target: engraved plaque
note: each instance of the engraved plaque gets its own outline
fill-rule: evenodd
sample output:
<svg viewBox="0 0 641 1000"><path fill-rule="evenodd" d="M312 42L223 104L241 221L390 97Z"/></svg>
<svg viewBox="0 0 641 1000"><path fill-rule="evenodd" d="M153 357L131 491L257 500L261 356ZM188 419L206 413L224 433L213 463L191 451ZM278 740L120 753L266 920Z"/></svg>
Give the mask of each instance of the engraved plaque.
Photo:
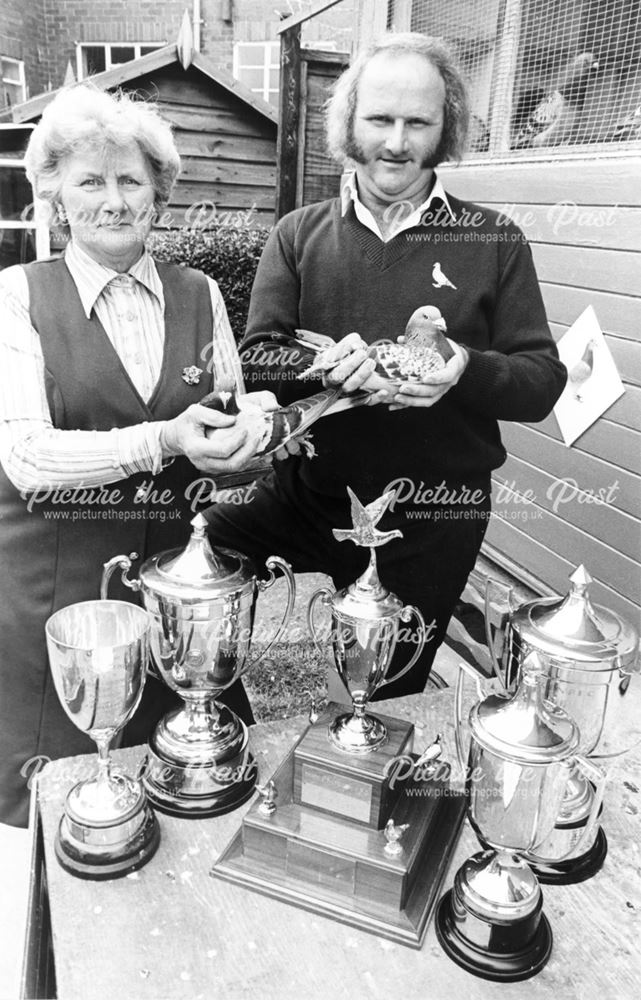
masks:
<svg viewBox="0 0 641 1000"><path fill-rule="evenodd" d="M369 822L371 810L372 794L371 785L344 774L324 770L304 762L301 769L302 780L301 789L301 804L323 809L365 823Z"/></svg>

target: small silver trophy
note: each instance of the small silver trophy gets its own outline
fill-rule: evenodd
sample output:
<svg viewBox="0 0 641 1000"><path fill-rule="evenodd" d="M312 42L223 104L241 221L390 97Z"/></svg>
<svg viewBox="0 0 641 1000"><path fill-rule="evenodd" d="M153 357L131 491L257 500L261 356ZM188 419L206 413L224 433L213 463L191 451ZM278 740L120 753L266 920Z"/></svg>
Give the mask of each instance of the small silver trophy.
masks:
<svg viewBox="0 0 641 1000"><path fill-rule="evenodd" d="M331 609L331 637L335 668L353 703L353 712L338 716L329 726L329 738L339 749L352 754L371 753L386 742L387 731L383 722L365 711L368 702L379 688L402 677L416 663L425 645L427 632L423 617L417 608L403 605L399 598L384 587L378 577L375 548L403 535L397 530L382 533L376 527L394 495L391 490L365 507L348 486L353 524L352 530L334 529L334 536L340 541L349 540L370 550L369 566L356 582L336 593L323 587L313 595L308 608L308 625L316 646L320 652L325 653L314 624L314 611L319 602ZM400 623L408 623L414 617L419 625L412 641L416 646L413 656L404 668L389 677L388 673L399 637Z"/></svg>
<svg viewBox="0 0 641 1000"><path fill-rule="evenodd" d="M149 658L149 617L143 609L124 602L108 600L74 603L54 613L46 622L46 637L51 672L59 699L70 720L97 743L99 753L97 774L93 777L78 783L69 791L55 843L56 857L65 870L79 877L93 879L117 878L139 868L156 852L160 838L159 827L140 781L123 773L110 765L110 743L135 712L142 694Z"/></svg>

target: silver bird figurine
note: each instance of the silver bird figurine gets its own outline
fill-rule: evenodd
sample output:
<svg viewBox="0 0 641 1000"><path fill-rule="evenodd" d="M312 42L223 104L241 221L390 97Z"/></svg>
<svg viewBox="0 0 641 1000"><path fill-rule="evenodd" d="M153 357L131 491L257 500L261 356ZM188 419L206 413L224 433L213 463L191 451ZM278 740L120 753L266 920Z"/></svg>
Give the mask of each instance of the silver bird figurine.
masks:
<svg viewBox="0 0 641 1000"><path fill-rule="evenodd" d="M384 830L384 834L386 841L384 852L388 857L397 857L403 853L403 848L400 842L403 835L409 828L409 824L402 824L396 825L391 817L388 821Z"/></svg>
<svg viewBox="0 0 641 1000"><path fill-rule="evenodd" d="M415 768L424 767L425 765L434 764L438 761L442 754L441 734L439 732L436 736L432 744L428 745L421 755L420 755L415 764Z"/></svg>
<svg viewBox="0 0 641 1000"><path fill-rule="evenodd" d="M259 811L265 815L272 815L276 810L276 800L278 795L274 780L270 779L265 785L261 786L257 785L256 789L262 798L262 800L259 806Z"/></svg>
<svg viewBox="0 0 641 1000"><path fill-rule="evenodd" d="M385 532L377 530L376 526L387 509L394 496L394 491L389 491L367 505L363 505L351 489L347 487L351 503L353 529L333 529L334 537L339 541L349 540L360 546L374 548L385 544L393 539L402 537L402 532L396 529L391 531Z"/></svg>

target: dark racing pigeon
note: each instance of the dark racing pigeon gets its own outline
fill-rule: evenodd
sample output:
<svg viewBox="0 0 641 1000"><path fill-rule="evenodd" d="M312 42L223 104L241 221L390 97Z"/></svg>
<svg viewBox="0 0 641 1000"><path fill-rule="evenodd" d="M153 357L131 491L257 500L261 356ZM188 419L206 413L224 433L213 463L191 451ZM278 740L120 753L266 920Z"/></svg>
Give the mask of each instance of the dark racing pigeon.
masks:
<svg viewBox="0 0 641 1000"><path fill-rule="evenodd" d="M554 89L538 103L517 135L512 144L512 149L536 148L551 145L558 145L570 139L578 115L584 104L588 82L598 67L598 63L592 54L587 52L579 55L566 65Z"/></svg>

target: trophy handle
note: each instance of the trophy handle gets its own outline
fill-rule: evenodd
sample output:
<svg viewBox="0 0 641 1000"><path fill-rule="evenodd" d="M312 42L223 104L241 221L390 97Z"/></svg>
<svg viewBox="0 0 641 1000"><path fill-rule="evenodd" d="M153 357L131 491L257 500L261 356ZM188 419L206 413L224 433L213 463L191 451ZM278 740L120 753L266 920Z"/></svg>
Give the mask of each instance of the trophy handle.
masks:
<svg viewBox="0 0 641 1000"><path fill-rule="evenodd" d="M509 692L509 686L507 676L507 663L502 669L500 661L504 654L510 615L514 609L512 603L513 589L490 577L486 581L484 608L486 642L495 674L504 692ZM501 607L501 613L494 637L492 633L491 624L492 613L495 607L492 602L492 592L493 588L498 592L502 591L505 596L504 601L506 605L505 610Z"/></svg>
<svg viewBox="0 0 641 1000"><path fill-rule="evenodd" d="M465 674L475 682L479 702L486 697L480 676L476 670L464 661L459 661L455 693L454 711L455 731L455 743L457 756L461 770L464 774L467 763L467 755L464 751L463 738L463 697Z"/></svg>
<svg viewBox="0 0 641 1000"><path fill-rule="evenodd" d="M131 568L133 560L138 559L138 553L132 552L129 556L123 555L119 555L112 558L103 565L103 570L100 589L100 600L107 600L109 583L112 576L116 569L121 568L121 579L123 584L130 589L137 592L142 588L139 580L129 580L127 574Z"/></svg>
<svg viewBox="0 0 641 1000"><path fill-rule="evenodd" d="M588 847L593 834L594 827L598 821L605 791L606 775L602 770L582 755L577 755L569 759L568 764L571 771L572 766L576 766L593 785L595 792L590 812L581 836L577 842L573 843L567 852L559 857L547 858L536 855L532 851L527 851L527 859L542 864L557 863L563 861L571 855L580 856L584 846Z"/></svg>
<svg viewBox="0 0 641 1000"><path fill-rule="evenodd" d="M131 568L133 560L137 560L139 556L137 552L131 552L129 556L123 555L116 556L104 563L100 589L100 600L107 600L110 579L117 569L121 569L121 580L124 585L135 592L139 592L142 586L139 579L130 580L127 575ZM162 681L162 677L150 655L147 672L151 676Z"/></svg>
<svg viewBox="0 0 641 1000"><path fill-rule="evenodd" d="M265 561L270 575L266 580L259 580L257 584L258 589L262 592L269 588L276 580L274 568L279 567L287 583L287 601L283 617L273 637L259 655L247 661L243 669L238 676L240 676L246 672L258 662L272 647L280 638L288 624L293 610L296 593L296 586L294 576L290 565L283 558L276 556L271 556Z"/></svg>
<svg viewBox="0 0 641 1000"><path fill-rule="evenodd" d="M389 677L385 677L377 686L377 690L389 683L399 680L403 676L414 666L423 651L428 635L424 619L419 609L413 606L406 606L401 609L399 617L404 622L409 622L413 615L416 619L418 624L418 641L416 650L408 663L398 672Z"/></svg>
<svg viewBox="0 0 641 1000"><path fill-rule="evenodd" d="M324 657L327 651L322 646L316 631L313 618L315 609L317 602L321 601L325 606L329 606L334 595L326 586L316 591L310 599L307 610L307 624L315 647L319 654Z"/></svg>

